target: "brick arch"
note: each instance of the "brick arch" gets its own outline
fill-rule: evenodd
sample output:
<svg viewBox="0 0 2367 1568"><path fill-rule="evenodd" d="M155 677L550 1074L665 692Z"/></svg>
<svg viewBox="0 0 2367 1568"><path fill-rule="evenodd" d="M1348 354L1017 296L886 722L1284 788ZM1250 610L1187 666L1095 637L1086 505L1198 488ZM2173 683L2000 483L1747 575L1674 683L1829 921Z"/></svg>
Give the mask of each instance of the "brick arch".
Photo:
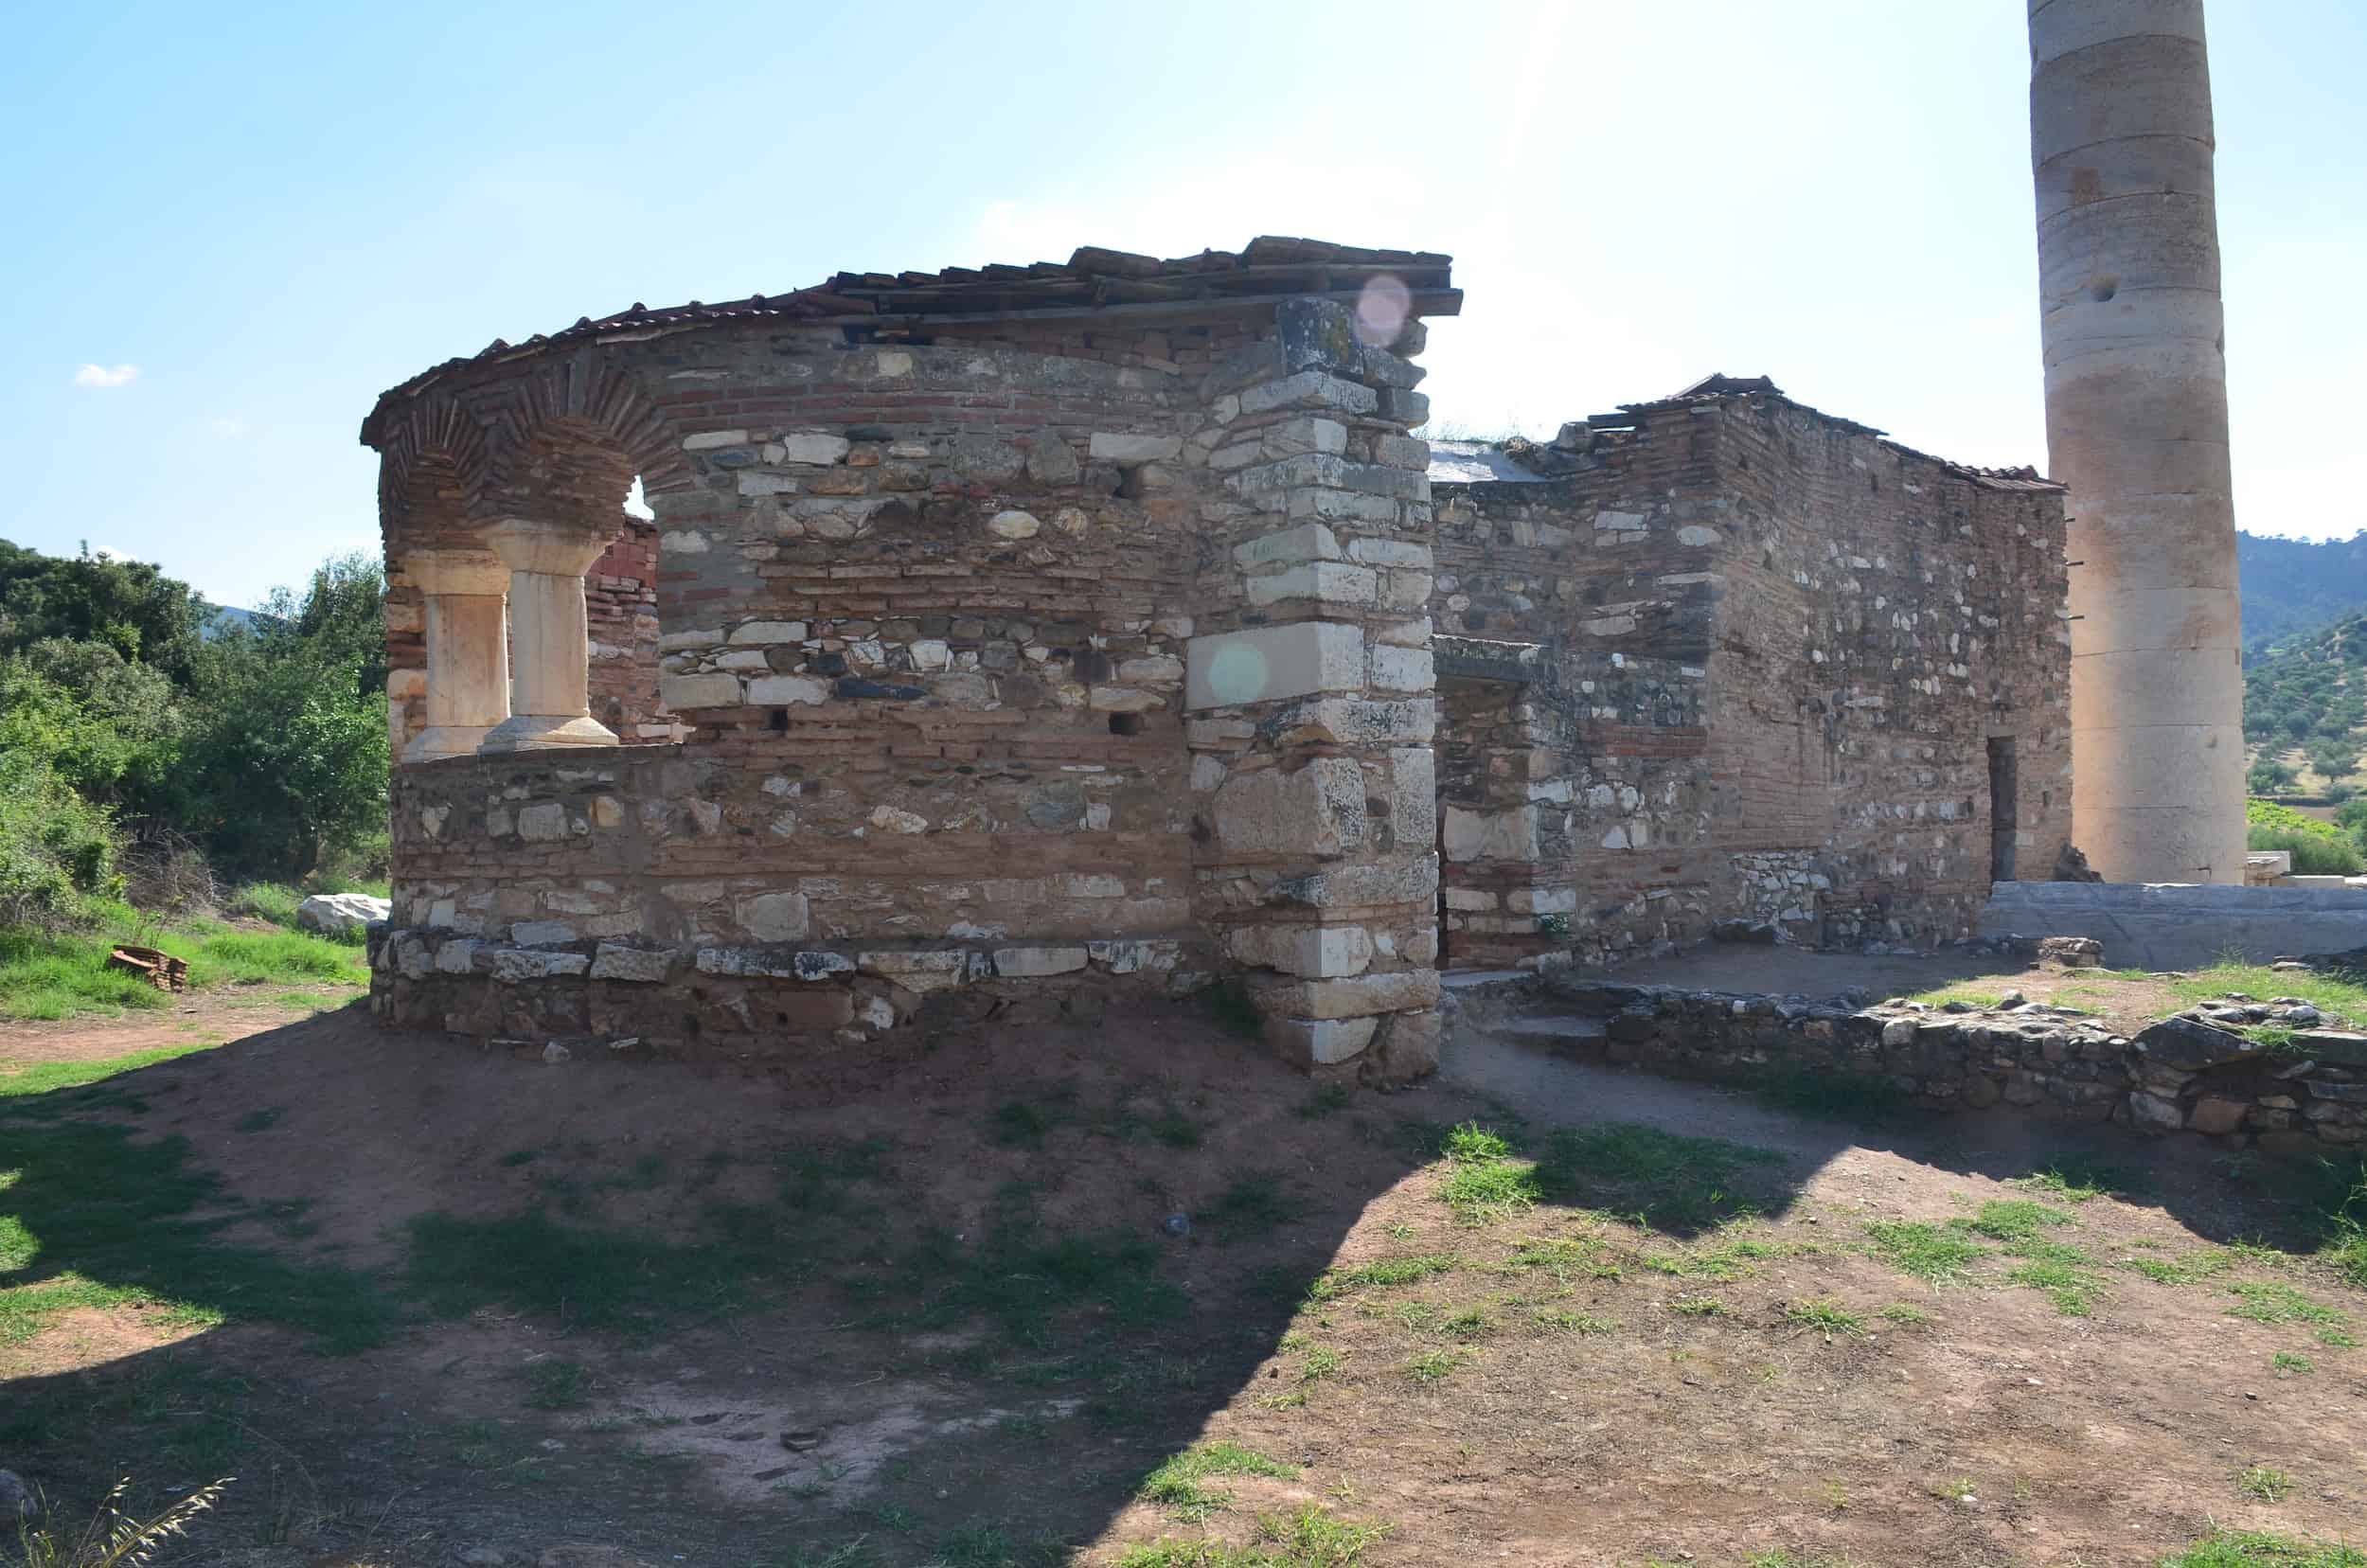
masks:
<svg viewBox="0 0 2367 1568"><path fill-rule="evenodd" d="M646 493L659 493L693 483L693 477L662 416L630 376L611 365L596 346L536 362L488 391L476 410L489 437L490 458L485 490L475 501L478 514L489 517L542 500L602 510L621 508L633 477L640 476Z"/></svg>
<svg viewBox="0 0 2367 1568"><path fill-rule="evenodd" d="M483 425L471 412L447 398L423 398L413 402L385 433L380 448L379 504L382 538L390 564L409 549L469 531L489 473L489 449Z"/></svg>

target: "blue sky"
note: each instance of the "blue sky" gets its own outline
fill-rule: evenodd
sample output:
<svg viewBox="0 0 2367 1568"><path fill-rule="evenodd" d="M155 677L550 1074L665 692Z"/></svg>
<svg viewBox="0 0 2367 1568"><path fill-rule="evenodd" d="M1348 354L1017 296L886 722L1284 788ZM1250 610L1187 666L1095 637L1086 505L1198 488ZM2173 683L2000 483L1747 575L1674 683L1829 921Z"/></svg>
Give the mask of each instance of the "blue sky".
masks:
<svg viewBox="0 0 2367 1568"><path fill-rule="evenodd" d="M374 462L355 433L379 390L440 359L624 307L786 291L836 272L1063 258L1079 242L1175 255L1274 232L1454 253L1467 310L1431 333L1433 411L1453 430L1534 432L1717 371L1771 374L1793 395L1950 457L2044 464L2020 0L1702 0L1678 5L1277 4L894 7L18 7L0 65L0 196L12 219L0 264L10 326L0 345L0 536L58 552L83 541L158 561L222 602L250 603L335 548L375 547ZM2367 9L2350 0L2214 0L2212 18L2239 521L2251 529L2328 537L2364 527L2353 384L2367 355Z"/></svg>

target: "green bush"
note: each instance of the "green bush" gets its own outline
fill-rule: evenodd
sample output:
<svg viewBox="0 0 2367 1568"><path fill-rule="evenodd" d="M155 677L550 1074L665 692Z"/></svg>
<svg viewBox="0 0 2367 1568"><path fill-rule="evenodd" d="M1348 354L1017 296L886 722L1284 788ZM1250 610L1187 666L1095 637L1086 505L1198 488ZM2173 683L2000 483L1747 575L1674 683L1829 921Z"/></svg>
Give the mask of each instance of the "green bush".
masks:
<svg viewBox="0 0 2367 1568"><path fill-rule="evenodd" d="M2251 766L2247 775L2247 789L2254 795L2276 793L2290 788L2296 780L2297 771L2292 765L2264 758Z"/></svg>
<svg viewBox="0 0 2367 1568"><path fill-rule="evenodd" d="M2248 847L2253 850L2290 851L2292 873L2299 875L2357 876L2367 870L2367 857L2363 857L2357 844L2343 837L2253 827L2248 832Z"/></svg>
<svg viewBox="0 0 2367 1568"><path fill-rule="evenodd" d="M259 633L225 636L205 650L190 686L190 723L166 813L225 870L280 881L298 881L323 870L349 879L383 867L386 838L388 748L381 610L383 579L375 562L353 556L333 559L317 572L305 598L276 591Z"/></svg>
<svg viewBox="0 0 2367 1568"><path fill-rule="evenodd" d="M2248 847L2256 850L2289 850L2294 874L2358 876L2367 869L2367 855L2362 854L2359 840L2340 824L2319 820L2279 803L2253 798L2247 802Z"/></svg>
<svg viewBox="0 0 2367 1568"><path fill-rule="evenodd" d="M20 752L0 751L0 926L19 926L49 931L89 923L94 900L116 896L122 883L116 867L118 845L116 828L107 811L77 795L40 757Z"/></svg>

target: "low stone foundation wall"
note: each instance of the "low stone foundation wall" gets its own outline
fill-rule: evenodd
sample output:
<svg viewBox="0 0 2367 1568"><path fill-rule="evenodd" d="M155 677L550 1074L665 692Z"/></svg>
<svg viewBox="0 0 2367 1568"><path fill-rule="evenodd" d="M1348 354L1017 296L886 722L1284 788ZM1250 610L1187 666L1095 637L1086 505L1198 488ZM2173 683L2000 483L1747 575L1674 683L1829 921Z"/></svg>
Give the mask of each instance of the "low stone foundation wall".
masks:
<svg viewBox="0 0 2367 1568"><path fill-rule="evenodd" d="M1208 979L1178 940L1099 940L1035 946L661 947L597 940L531 948L484 940L447 929L390 929L372 933L369 949L372 1011L397 1025L433 1028L562 1054L586 1049L788 1063L828 1047L866 1047L905 1025L944 1025L985 1021L1045 1022L1061 1015L1095 1017L1112 998L1182 994Z"/></svg>
<svg viewBox="0 0 2367 1568"><path fill-rule="evenodd" d="M1865 1082L1931 1109L1985 1109L2002 1103L2065 1120L2118 1122L2150 1133L2186 1130L2269 1153L2297 1154L2367 1144L2367 1035L2331 1029L2294 1029L2287 1043L2272 1047L2196 1016L2179 1015L2126 1038L2084 1019L2033 1004L2008 1010L1947 1011L1906 1002L1862 1007L1794 998L1601 983L1567 973L1544 978L1548 991L1606 1023L1600 1051L1608 1060L1679 1078L1727 1083L1759 1083L1803 1074Z"/></svg>

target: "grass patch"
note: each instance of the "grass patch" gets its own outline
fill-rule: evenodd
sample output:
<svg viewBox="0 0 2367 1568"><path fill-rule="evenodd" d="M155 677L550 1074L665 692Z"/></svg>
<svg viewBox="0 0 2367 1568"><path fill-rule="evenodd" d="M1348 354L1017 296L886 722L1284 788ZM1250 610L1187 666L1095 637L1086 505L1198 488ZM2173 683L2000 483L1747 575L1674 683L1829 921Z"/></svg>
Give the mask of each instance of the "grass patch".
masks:
<svg viewBox="0 0 2367 1568"><path fill-rule="evenodd" d="M1536 1164L1514 1158L1510 1145L1501 1135L1475 1123L1465 1123L1448 1133L1443 1150L1450 1168L1439 1186L1439 1197L1451 1208L1459 1224L1482 1225L1534 1206L1539 1195Z"/></svg>
<svg viewBox="0 0 2367 1568"><path fill-rule="evenodd" d="M989 1134L998 1146L1041 1149L1051 1131L1077 1120L1074 1088L1061 1087L1047 1091L1040 1099L1009 1099L998 1106L989 1117Z"/></svg>
<svg viewBox="0 0 2367 1568"><path fill-rule="evenodd" d="M1298 1470L1237 1444L1220 1441L1196 1445L1166 1460L1146 1477L1137 1490L1140 1499L1169 1510L1184 1520L1197 1522L1230 1505L1231 1497L1225 1490L1204 1485L1212 1477L1255 1476L1281 1479L1294 1479Z"/></svg>
<svg viewBox="0 0 2367 1568"><path fill-rule="evenodd" d="M388 1304L365 1277L338 1267L297 1262L222 1239L226 1227L261 1213L225 1195L212 1175L189 1167L187 1144L177 1137L137 1144L124 1128L60 1118L27 1118L20 1101L0 1121L0 1187L7 1208L0 1216L0 1342L29 1340L56 1314L73 1308L137 1304L164 1309L175 1325L206 1326L233 1320L269 1321L308 1332L331 1352L352 1352L382 1342L393 1319Z"/></svg>
<svg viewBox="0 0 2367 1568"><path fill-rule="evenodd" d="M1455 1271L1461 1264L1460 1258L1451 1255L1414 1255L1375 1260L1351 1269L1327 1271L1309 1288L1309 1294L1318 1300L1334 1298L1357 1287L1393 1287L1415 1283L1422 1279Z"/></svg>
<svg viewBox="0 0 2367 1568"><path fill-rule="evenodd" d="M213 1048L207 1043L194 1042L152 1048L108 1060L38 1063L12 1070L0 1069L0 1100L15 1097L40 1096L62 1090L81 1087L116 1076Z"/></svg>
<svg viewBox="0 0 2367 1568"><path fill-rule="evenodd" d="M1484 1338L1495 1330L1497 1324L1485 1308L1474 1307L1447 1317L1441 1326L1444 1332L1453 1339L1468 1342Z"/></svg>
<svg viewBox="0 0 2367 1568"><path fill-rule="evenodd" d="M2362 1162L2343 1197L2330 1207L2326 1215L2326 1238L2320 1256L2350 1285L2367 1290L2367 1162Z"/></svg>
<svg viewBox="0 0 2367 1568"><path fill-rule="evenodd" d="M1551 1274L1557 1281L1566 1286L1574 1273L1593 1278L1617 1279L1623 1276L1623 1268L1608 1256L1603 1243L1591 1238L1552 1238L1527 1240L1519 1244L1500 1268L1506 1272L1539 1271Z"/></svg>
<svg viewBox="0 0 2367 1568"><path fill-rule="evenodd" d="M1828 1343L1838 1335L1854 1336L1863 1333L1864 1322L1862 1316L1847 1311L1833 1298L1813 1298L1789 1304L1783 1309L1787 1321L1822 1335Z"/></svg>
<svg viewBox="0 0 2367 1568"><path fill-rule="evenodd" d="M2237 1305L2226 1309L2229 1315L2268 1324L2301 1323L2338 1329L2347 1327L2348 1315L2340 1310L2319 1303L2293 1287L2280 1282L2240 1281L2229 1285L2230 1293L2237 1298Z"/></svg>
<svg viewBox="0 0 2367 1568"><path fill-rule="evenodd" d="M49 935L23 928L0 929L0 1017L56 1022L86 1014L111 1015L167 1007L171 999L138 977L104 967L111 947L120 942L152 946L189 962L189 986L200 990L234 984L307 982L364 986L368 974L361 948L297 932L240 933L214 920L187 921L161 931L125 904L108 904L94 931Z"/></svg>
<svg viewBox="0 0 2367 1568"><path fill-rule="evenodd" d="M1788 1256L1802 1249L1743 1236L1673 1254L1646 1254L1640 1258L1642 1266L1653 1272L1682 1277L1702 1277L1728 1283L1755 1272L1754 1265L1761 1260Z"/></svg>
<svg viewBox="0 0 2367 1568"><path fill-rule="evenodd" d="M1893 1303L1882 1308L1878 1314L1883 1320L1899 1327L1910 1327L1928 1326L1931 1321L1930 1315L1921 1310L1906 1303Z"/></svg>
<svg viewBox="0 0 2367 1568"><path fill-rule="evenodd" d="M1275 1171L1252 1171L1236 1178L1206 1208L1194 1216L1195 1220L1241 1236L1263 1234L1297 1217L1301 1207L1286 1189L1284 1176Z"/></svg>
<svg viewBox="0 0 2367 1568"><path fill-rule="evenodd" d="M2238 1259L2225 1249L2209 1248L2163 1258L2133 1256L2118 1260L2120 1266L2155 1282L2169 1285L2191 1284L2224 1274L2236 1266Z"/></svg>
<svg viewBox="0 0 2367 1568"><path fill-rule="evenodd" d="M1293 1114L1301 1119L1314 1120L1330 1116L1347 1109L1352 1102L1353 1093L1347 1084L1330 1083L1316 1087L1295 1109Z"/></svg>
<svg viewBox="0 0 2367 1568"><path fill-rule="evenodd" d="M2073 1204L2085 1203L2102 1195L2141 1191L2142 1179L2119 1167L2104 1164L2066 1161L2012 1181L2009 1185Z"/></svg>
<svg viewBox="0 0 2367 1568"><path fill-rule="evenodd" d="M2189 977L2169 982L2179 999L2190 1004L2218 1000L2231 990L2256 997L2290 996L2301 998L2323 1010L2367 1020L2367 985L2353 977L2326 971L2275 971L2263 965L2222 962L2192 973Z"/></svg>
<svg viewBox="0 0 2367 1568"><path fill-rule="evenodd" d="M2298 1051L2297 1031L2289 1025L2269 1024L2238 1026L2236 1031L2263 1048L2275 1053L2292 1054Z"/></svg>
<svg viewBox="0 0 2367 1568"><path fill-rule="evenodd" d="M2270 1505L2279 1502L2293 1491L2293 1481L2287 1473L2265 1466L2253 1466L2247 1469L2237 1480L2237 1490Z"/></svg>
<svg viewBox="0 0 2367 1568"><path fill-rule="evenodd" d="M2081 1317L2091 1315L2095 1302L2106 1292L2103 1284L2091 1274L2069 1262L2049 1259L2025 1262L2006 1274L2009 1283L2044 1292L2063 1316Z"/></svg>
<svg viewBox="0 0 2367 1568"><path fill-rule="evenodd" d="M1409 1379L1417 1383L1433 1383L1442 1381L1468 1358L1469 1352L1457 1347L1439 1347L1418 1354L1408 1361L1402 1370Z"/></svg>
<svg viewBox="0 0 2367 1568"><path fill-rule="evenodd" d="M1960 1003L1971 1007L1993 1008L2001 1004L2005 993L1965 988L1942 988L1914 994L1904 999L1934 1007L1944 1007L1951 1003Z"/></svg>
<svg viewBox="0 0 2367 1568"><path fill-rule="evenodd" d="M1117 1560L1116 1568L1361 1568L1371 1548L1387 1536L1387 1526L1359 1524L1340 1520L1319 1506L1309 1506L1291 1516L1259 1516L1253 1541L1237 1548L1213 1538L1184 1541L1164 1540L1129 1548Z"/></svg>
<svg viewBox="0 0 2367 1568"><path fill-rule="evenodd" d="M577 1327L648 1333L670 1318L717 1316L746 1305L759 1285L806 1274L817 1262L840 1258L871 1212L849 1201L845 1185L869 1167L862 1148L828 1158L805 1153L781 1159L782 1192L775 1205L709 1204L697 1238L653 1237L589 1224L561 1223L542 1210L483 1221L433 1213L413 1220L407 1284L432 1310L450 1317L499 1301ZM1023 1343L1044 1341L1063 1313L1096 1307L1115 1327L1137 1327L1170 1319L1183 1309L1183 1293L1160 1275L1158 1250L1148 1239L1131 1236L1048 1236L1023 1206L1006 1210L982 1243L968 1248L942 1237L924 1238L883 1265L845 1274L840 1283L859 1297L898 1303L872 1323L915 1328L985 1317ZM877 1246L857 1249L877 1260Z"/></svg>
<svg viewBox="0 0 2367 1568"><path fill-rule="evenodd" d="M1610 1123L1555 1132L1547 1141L1534 1172L1539 1199L1610 1210L1632 1217L1640 1223L1662 1230L1699 1231L1761 1208L1768 1195L1765 1182L1784 1157L1773 1151L1717 1139L1677 1134L1636 1124Z"/></svg>
<svg viewBox="0 0 2367 1568"><path fill-rule="evenodd" d="M2343 1545L2306 1541L2280 1535L2250 1532L2218 1532L2160 1560L2158 1568L2367 1568L2367 1554Z"/></svg>
<svg viewBox="0 0 2367 1568"><path fill-rule="evenodd" d="M2047 1228L2074 1224L2070 1215L2028 1200L1994 1200L1984 1203L1974 1219L1956 1222L1964 1228L1995 1240L2011 1242L2030 1239Z"/></svg>
<svg viewBox="0 0 2367 1568"><path fill-rule="evenodd" d="M527 1364L522 1375L527 1388L524 1400L528 1407L550 1410L577 1409L588 1402L586 1369L578 1363L559 1358L548 1358Z"/></svg>
<svg viewBox="0 0 2367 1568"><path fill-rule="evenodd" d="M1617 1332L1621 1325L1612 1321L1560 1310L1537 1309L1532 1311L1532 1320L1540 1327L1554 1331L1577 1333L1586 1336L1604 1336Z"/></svg>
<svg viewBox="0 0 2367 1568"><path fill-rule="evenodd" d="M2278 1351L2271 1358L2272 1369L2277 1372L2297 1375L2306 1375L2315 1372L2314 1363L2308 1357L2292 1352Z"/></svg>
<svg viewBox="0 0 2367 1568"><path fill-rule="evenodd" d="M1895 1269L1934 1285L1959 1284L1968 1278L1971 1265L1986 1255L1986 1250L1949 1226L1925 1221L1874 1221L1864 1226L1872 1252Z"/></svg>

